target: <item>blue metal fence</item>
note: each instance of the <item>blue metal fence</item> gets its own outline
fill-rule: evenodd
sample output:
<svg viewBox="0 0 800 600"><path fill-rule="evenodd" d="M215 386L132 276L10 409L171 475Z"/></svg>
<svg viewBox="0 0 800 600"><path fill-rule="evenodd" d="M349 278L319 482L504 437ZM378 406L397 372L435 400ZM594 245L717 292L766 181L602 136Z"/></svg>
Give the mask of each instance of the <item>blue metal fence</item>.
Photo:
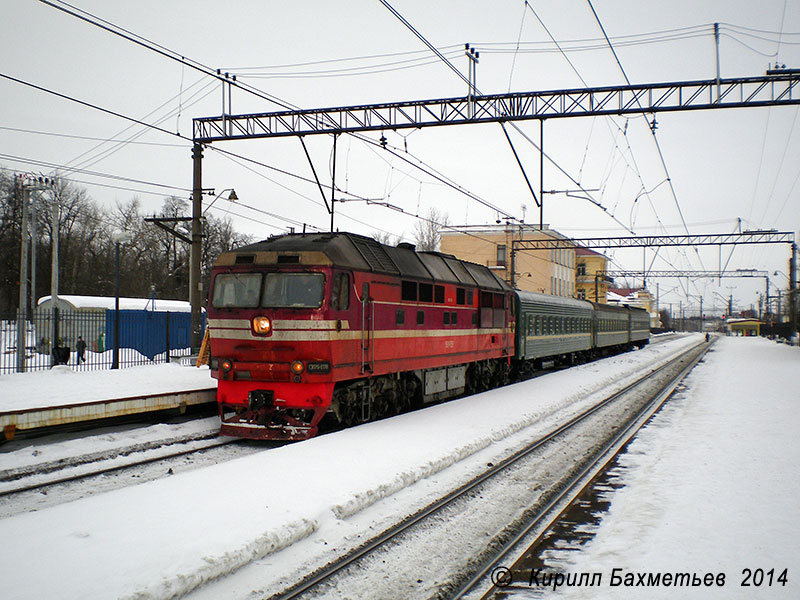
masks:
<svg viewBox="0 0 800 600"><path fill-rule="evenodd" d="M0 315L0 374L48 369L58 364L66 364L77 370L110 369L113 360L115 310L75 311L62 309L58 310L38 310L24 318L17 314ZM160 363L191 354L191 314L186 312L161 312L137 310L121 310L119 328L119 368L138 365ZM17 353L18 334L21 326L23 331L24 349L22 356ZM86 345L81 361L77 351L79 336Z"/></svg>

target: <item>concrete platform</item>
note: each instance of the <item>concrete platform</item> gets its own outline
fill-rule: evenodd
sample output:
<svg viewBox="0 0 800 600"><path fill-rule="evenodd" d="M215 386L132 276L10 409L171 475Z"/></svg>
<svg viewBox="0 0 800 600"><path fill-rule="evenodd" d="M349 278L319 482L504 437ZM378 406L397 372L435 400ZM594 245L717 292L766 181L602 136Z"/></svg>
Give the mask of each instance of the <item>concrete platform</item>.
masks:
<svg viewBox="0 0 800 600"><path fill-rule="evenodd" d="M0 430L7 441L17 435L83 423L94 424L106 419L115 419L165 411L171 411L179 414L205 406L210 408L216 402L216 381L210 377L208 369L173 365L157 365L111 371L75 372L68 367L59 367L46 371L0 376Z"/></svg>

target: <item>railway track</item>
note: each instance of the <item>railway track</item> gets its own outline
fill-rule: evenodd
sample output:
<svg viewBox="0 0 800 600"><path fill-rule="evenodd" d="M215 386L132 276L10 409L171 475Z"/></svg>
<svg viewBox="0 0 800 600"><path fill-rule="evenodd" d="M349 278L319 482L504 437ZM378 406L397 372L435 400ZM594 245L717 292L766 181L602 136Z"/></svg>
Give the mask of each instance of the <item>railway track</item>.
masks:
<svg viewBox="0 0 800 600"><path fill-rule="evenodd" d="M566 507L662 404L707 350L709 344L700 344L681 354L657 369L653 369L503 460L440 499L280 593L269 596L270 600L286 600L302 597L315 597L359 595L364 593L361 574L406 562L405 577L416 568L421 576L416 583L429 585L421 597L461 598L473 594L476 588L490 589L492 572L524 538L527 542L534 532L544 533ZM459 532L472 528L464 519L473 519L478 529L491 529L490 521L496 522L495 530L468 548L463 558L453 557L453 570L447 573L426 573L425 558L440 553L456 540L464 541ZM581 439L589 430L600 426L608 428L608 435L575 451L578 456L572 467L564 473L547 473L550 456L562 452L567 440ZM392 583L392 573L386 573L388 588L409 599L420 592L401 579ZM486 516L486 506L497 507L504 503L513 507L508 513ZM420 561L417 567L406 565L410 559ZM438 578L433 586L427 581L431 575Z"/></svg>
<svg viewBox="0 0 800 600"><path fill-rule="evenodd" d="M22 492L36 490L57 484L76 481L133 467L152 463L198 452L226 444L240 441L233 438L223 438L214 432L198 436L191 436L167 442L152 442L144 446L138 445L134 447L117 449L112 452L104 452L71 458L67 461L57 461L20 468L0 471L0 497Z"/></svg>

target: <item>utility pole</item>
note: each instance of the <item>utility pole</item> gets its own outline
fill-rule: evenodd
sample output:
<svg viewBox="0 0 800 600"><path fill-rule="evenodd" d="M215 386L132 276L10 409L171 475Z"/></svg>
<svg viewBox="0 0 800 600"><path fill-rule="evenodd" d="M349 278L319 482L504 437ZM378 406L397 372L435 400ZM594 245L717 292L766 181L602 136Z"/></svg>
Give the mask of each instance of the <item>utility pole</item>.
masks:
<svg viewBox="0 0 800 600"><path fill-rule="evenodd" d="M51 180L41 177L28 183L19 175L17 189L21 189L22 195L21 251L20 264L20 274L19 307L17 319L17 362L16 369L18 373L26 371L25 358L26 334L30 311L30 304L28 280L29 276L29 207L31 190L44 190Z"/></svg>
<svg viewBox="0 0 800 600"><path fill-rule="evenodd" d="M469 118L473 118L475 114L475 103L474 99L478 95L476 77L477 79L477 65L479 61L479 53L467 43L465 46L465 54L468 59L468 114Z"/></svg>
<svg viewBox="0 0 800 600"><path fill-rule="evenodd" d="M51 360L55 362L55 357L52 351L58 344L59 334L59 311L58 304L59 282L59 240L60 218L60 208L58 200L54 195L53 199L52 216L52 242L51 265L51 292L52 320L51 354Z"/></svg>
<svg viewBox="0 0 800 600"><path fill-rule="evenodd" d="M201 264L202 240L202 166L203 150L200 143L195 142L192 149L193 165L193 182L192 205L190 262L189 285L189 300L191 307L191 336L190 340L192 352L196 351L200 346L202 338L202 325L201 321L202 299Z"/></svg>
<svg viewBox="0 0 800 600"><path fill-rule="evenodd" d="M716 101L719 102L721 93L720 92L720 64L719 43L720 39L719 28L719 23L714 23L714 34L716 50Z"/></svg>
<svg viewBox="0 0 800 600"><path fill-rule="evenodd" d="M798 331L797 314L797 299L796 279L797 275L796 268L796 261L797 247L796 243L792 243L791 248L791 257L789 261L789 295L790 317L790 326L792 338L796 336Z"/></svg>
<svg viewBox="0 0 800 600"><path fill-rule="evenodd" d="M700 311L699 330L702 334L703 328L703 298L702 294L699 298L700 302L699 307L700 305Z"/></svg>
<svg viewBox="0 0 800 600"><path fill-rule="evenodd" d="M17 321L17 340L16 344L17 356L17 372L25 372L25 343L28 314L28 208L30 189L20 177L17 188L22 194L21 244L19 303Z"/></svg>
<svg viewBox="0 0 800 600"><path fill-rule="evenodd" d="M543 230L543 222L544 186L543 179L544 175L543 171L544 167L544 141L543 143L544 135L544 125L545 121L543 118L540 122L540 142L539 146L540 152L540 193L539 198L540 202L539 206L540 210L540 231Z"/></svg>

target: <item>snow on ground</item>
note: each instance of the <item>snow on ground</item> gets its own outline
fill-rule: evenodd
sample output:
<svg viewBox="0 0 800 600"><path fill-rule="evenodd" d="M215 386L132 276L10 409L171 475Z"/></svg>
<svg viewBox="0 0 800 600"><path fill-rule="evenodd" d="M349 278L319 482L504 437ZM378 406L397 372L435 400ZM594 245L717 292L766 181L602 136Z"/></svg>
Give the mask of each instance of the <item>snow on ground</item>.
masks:
<svg viewBox="0 0 800 600"><path fill-rule="evenodd" d="M568 552L567 563L558 570L565 573L602 573L602 587L563 587L557 597L576 598L762 598L769 599L800 598L800 522L796 514L800 500L800 447L797 430L800 419L800 349L758 338L720 338L714 348L686 379L686 388L637 437L619 461L619 480L624 486L612 495L609 513L603 517L595 538L580 552ZM610 587L612 570L626 573L725 573L725 587ZM763 569L763 579L756 573L743 588L747 570ZM788 567L788 583L784 587L776 580ZM772 587L768 586L770 569L774 569Z"/></svg>
<svg viewBox="0 0 800 600"><path fill-rule="evenodd" d="M117 370L89 371L78 372L67 366L60 366L44 371L0 375L0 412L107 400L155 394L206 389L217 387L207 367L191 368L172 363L133 367Z"/></svg>
<svg viewBox="0 0 800 600"><path fill-rule="evenodd" d="M586 396L607 391L605 386L622 387L635 371L664 362L668 356L699 341L699 336L689 336L503 388L374 423L269 450L234 461L20 515L0 521L0 539L14 541L0 546L4 598L114 598L123 597L154 598L176 596L309 536L332 521L343 522L364 509L431 476L524 429L541 429L564 414L575 412L589 401Z"/></svg>

